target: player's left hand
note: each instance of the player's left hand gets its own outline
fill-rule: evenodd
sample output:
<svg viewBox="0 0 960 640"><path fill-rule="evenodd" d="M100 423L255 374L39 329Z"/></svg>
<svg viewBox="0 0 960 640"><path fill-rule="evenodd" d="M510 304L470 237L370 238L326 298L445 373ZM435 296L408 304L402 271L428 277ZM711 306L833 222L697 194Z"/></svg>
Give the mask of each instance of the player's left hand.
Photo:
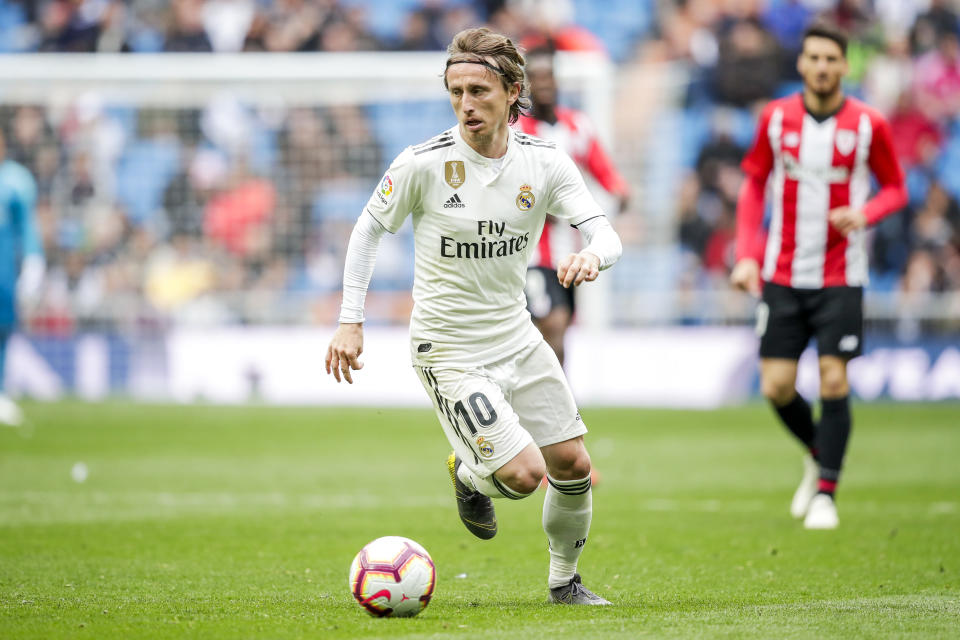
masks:
<svg viewBox="0 0 960 640"><path fill-rule="evenodd" d="M568 288L572 285L579 286L582 282L595 280L599 276L600 258L593 253L582 251L578 253L571 253L560 261L557 272L558 281L563 287Z"/></svg>
<svg viewBox="0 0 960 640"><path fill-rule="evenodd" d="M865 214L860 209L856 209L846 206L842 206L829 211L828 216L829 223L840 233L845 237L851 232L865 227L867 222Z"/></svg>

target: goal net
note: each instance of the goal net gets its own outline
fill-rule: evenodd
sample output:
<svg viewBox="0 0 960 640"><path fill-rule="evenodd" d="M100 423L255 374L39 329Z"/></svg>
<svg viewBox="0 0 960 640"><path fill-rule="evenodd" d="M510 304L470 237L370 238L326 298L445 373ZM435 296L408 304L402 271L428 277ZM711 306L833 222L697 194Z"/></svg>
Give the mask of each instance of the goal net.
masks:
<svg viewBox="0 0 960 640"><path fill-rule="evenodd" d="M344 253L352 226L386 166L405 146L421 142L456 122L442 87L443 53L365 53L342 54L138 55L45 55L20 57L0 68L0 107L11 156L27 165L37 177L40 193L38 214L49 265L46 292L30 312L29 326L124 328L181 324L311 324L336 322ZM368 317L371 323L405 324L409 311L412 280L412 243L410 225L383 243L369 298ZM609 140L613 66L598 55L562 54L556 67L565 100L588 112Z"/></svg>

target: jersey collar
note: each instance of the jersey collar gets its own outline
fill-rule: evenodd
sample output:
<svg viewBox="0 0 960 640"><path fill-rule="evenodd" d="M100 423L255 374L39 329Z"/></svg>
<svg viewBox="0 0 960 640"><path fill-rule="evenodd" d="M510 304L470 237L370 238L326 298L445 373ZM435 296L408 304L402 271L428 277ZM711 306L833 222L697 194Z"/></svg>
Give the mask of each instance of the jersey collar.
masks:
<svg viewBox="0 0 960 640"><path fill-rule="evenodd" d="M818 124L822 124L837 115L843 110L847 103L847 97L844 96L839 105L831 112L823 114L815 114L809 110L803 98L803 93L799 93L800 101L805 113L815 120Z"/></svg>
<svg viewBox="0 0 960 640"><path fill-rule="evenodd" d="M484 166L491 166L491 159L480 154L463 139L459 129L459 125L455 125L451 130L452 135L458 149L467 159L474 163ZM515 138L515 131L512 127L508 127L508 134L507 149L503 159L503 165L506 165L512 156L517 144Z"/></svg>

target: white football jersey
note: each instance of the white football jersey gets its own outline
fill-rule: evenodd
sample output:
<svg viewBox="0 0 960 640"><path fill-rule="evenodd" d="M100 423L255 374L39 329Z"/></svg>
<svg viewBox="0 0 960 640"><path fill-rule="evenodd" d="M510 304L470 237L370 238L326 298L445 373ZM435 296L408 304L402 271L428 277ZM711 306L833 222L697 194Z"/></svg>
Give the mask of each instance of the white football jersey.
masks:
<svg viewBox="0 0 960 640"><path fill-rule="evenodd" d="M574 225L603 214L572 160L553 143L510 129L507 151L498 170L496 162L479 154L462 139L457 125L424 143L406 148L392 163L365 209L391 233L398 232L407 216L412 214L415 242L414 306L410 329L412 358L417 365L475 366L495 362L542 338L527 313L524 289L527 266L536 247L547 212Z"/></svg>

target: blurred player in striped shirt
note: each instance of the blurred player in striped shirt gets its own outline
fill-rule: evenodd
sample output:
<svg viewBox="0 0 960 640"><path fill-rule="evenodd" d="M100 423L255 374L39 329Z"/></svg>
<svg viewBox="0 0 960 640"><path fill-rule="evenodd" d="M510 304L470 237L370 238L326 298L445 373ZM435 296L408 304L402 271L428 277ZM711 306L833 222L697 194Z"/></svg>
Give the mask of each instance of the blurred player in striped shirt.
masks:
<svg viewBox="0 0 960 640"><path fill-rule="evenodd" d="M803 92L770 102L760 116L755 140L742 163L746 176L738 198L736 263L730 277L733 286L763 297L757 310L762 390L788 428L807 448L804 477L793 498L790 512L809 529L833 529L839 524L834 497L851 428L847 362L861 353L863 332L862 296L868 277L865 229L906 204L904 176L893 149L890 127L878 111L844 94L841 82L847 71L846 36L833 25L817 22L806 30L797 66L803 81ZM809 404L795 391L798 360L810 340L815 338L819 357L821 412L819 423L814 423ZM766 187L770 190L772 214L766 238L761 230ZM880 189L870 198L872 172Z"/></svg>
<svg viewBox="0 0 960 640"><path fill-rule="evenodd" d="M531 50L526 56L527 64L526 72L530 85L531 111L522 114L514 126L520 131L555 143L572 158L584 175L589 187L600 187L616 199L621 212L627 207L630 187L617 170L603 146L593 125L584 113L559 105L557 84L554 72L554 51L549 45L542 45ZM549 215L528 270L526 288L527 306L537 327L563 364L565 334L572 321L575 308L574 289L560 285L556 276L559 259L578 250L579 232Z"/></svg>

